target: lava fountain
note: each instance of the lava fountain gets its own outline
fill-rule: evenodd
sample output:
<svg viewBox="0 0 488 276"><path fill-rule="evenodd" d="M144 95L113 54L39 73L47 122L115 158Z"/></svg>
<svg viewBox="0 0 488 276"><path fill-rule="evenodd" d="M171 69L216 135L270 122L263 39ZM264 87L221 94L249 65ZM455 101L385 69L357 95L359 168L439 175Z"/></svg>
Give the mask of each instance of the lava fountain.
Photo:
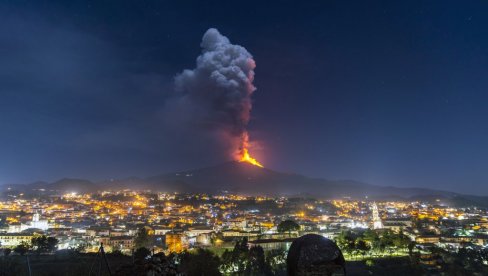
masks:
<svg viewBox="0 0 488 276"><path fill-rule="evenodd" d="M264 166L258 162L255 158L251 157L247 148L243 148L241 152L241 156L239 161L242 162L246 162L259 167L263 168Z"/></svg>
<svg viewBox="0 0 488 276"><path fill-rule="evenodd" d="M239 151L236 156L236 160L240 162L246 162L259 167L264 168L264 166L258 161L250 155L249 150L250 145L249 140L249 136L247 132L243 132L245 133L242 136L242 144Z"/></svg>

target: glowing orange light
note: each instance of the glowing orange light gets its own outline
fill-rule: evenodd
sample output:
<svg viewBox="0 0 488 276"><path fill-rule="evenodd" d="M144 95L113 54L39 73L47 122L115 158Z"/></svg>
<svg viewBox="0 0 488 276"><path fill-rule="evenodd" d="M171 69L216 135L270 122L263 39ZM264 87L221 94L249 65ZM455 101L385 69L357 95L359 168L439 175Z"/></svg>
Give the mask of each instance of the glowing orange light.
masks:
<svg viewBox="0 0 488 276"><path fill-rule="evenodd" d="M259 167L263 168L264 166L249 154L249 148L250 146L248 133L244 132L242 136L242 144L239 151L236 155L236 160L240 162L246 162Z"/></svg>
<svg viewBox="0 0 488 276"><path fill-rule="evenodd" d="M247 148L243 148L245 149L242 149L241 157L239 161L242 162L246 162L262 168L263 168L263 165L259 163L256 159L252 158L249 153Z"/></svg>

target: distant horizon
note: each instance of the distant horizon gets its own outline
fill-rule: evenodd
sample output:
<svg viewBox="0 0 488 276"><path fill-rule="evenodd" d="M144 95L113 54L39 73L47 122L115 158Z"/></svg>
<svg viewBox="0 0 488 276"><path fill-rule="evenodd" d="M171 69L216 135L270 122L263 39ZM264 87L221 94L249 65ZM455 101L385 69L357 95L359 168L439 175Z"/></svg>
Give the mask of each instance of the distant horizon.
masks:
<svg viewBox="0 0 488 276"><path fill-rule="evenodd" d="M132 178L135 178L143 180L154 177L170 174L175 174L175 173L192 171L209 168L218 167L227 163L241 163L238 161L230 160L228 161L197 168L185 169L151 174L144 176L134 175L119 177L113 177L97 179L93 179L81 176L63 176L49 180L41 179L30 181L14 183L0 183L0 186L17 185L28 185L40 182L50 184L65 180L75 180L88 181L95 184L113 180L124 180ZM361 181L361 180L346 178L340 179L336 179L321 177L310 176L299 172L281 171L265 167L257 169L264 169L279 173L297 175L312 179L318 179L330 181L351 181L367 185L371 185L381 187L387 187L411 189L422 189L426 190L450 192L461 195L476 196L488 196L488 194L474 194L460 190L436 189L427 187L411 186L383 185ZM250 163L249 166L253 166Z"/></svg>

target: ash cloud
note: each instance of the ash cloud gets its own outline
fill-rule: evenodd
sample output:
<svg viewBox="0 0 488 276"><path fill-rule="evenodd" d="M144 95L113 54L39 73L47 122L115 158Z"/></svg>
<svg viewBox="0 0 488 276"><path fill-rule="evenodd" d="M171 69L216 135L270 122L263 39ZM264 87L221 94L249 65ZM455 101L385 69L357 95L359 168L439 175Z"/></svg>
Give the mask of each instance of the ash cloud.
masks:
<svg viewBox="0 0 488 276"><path fill-rule="evenodd" d="M224 148L229 157L234 158L239 155L243 146L247 146L247 133L246 128L250 119L250 114L252 107L251 96L256 89L253 84L255 63L251 54L244 47L230 43L228 38L219 33L218 29L210 28L203 36L201 44L202 52L196 60L196 68L185 70L175 78L176 99L171 104L172 120L186 125L190 124L193 130L203 131L212 136L220 146Z"/></svg>

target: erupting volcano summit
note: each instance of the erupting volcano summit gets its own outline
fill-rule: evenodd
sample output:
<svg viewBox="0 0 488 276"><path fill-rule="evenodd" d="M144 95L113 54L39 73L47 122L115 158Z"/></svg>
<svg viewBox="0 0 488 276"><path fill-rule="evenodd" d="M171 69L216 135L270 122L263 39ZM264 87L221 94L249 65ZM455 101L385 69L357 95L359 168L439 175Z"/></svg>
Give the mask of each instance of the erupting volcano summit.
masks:
<svg viewBox="0 0 488 276"><path fill-rule="evenodd" d="M264 166L258 161L250 155L249 150L249 139L247 131L245 131L243 135L242 141L242 145L239 150L235 158L236 161L242 162L246 162L259 167L263 168Z"/></svg>
<svg viewBox="0 0 488 276"><path fill-rule="evenodd" d="M242 151L242 155L240 159L238 160L241 162L246 162L262 168L265 167L254 158L250 156L250 155L247 148L244 148Z"/></svg>

